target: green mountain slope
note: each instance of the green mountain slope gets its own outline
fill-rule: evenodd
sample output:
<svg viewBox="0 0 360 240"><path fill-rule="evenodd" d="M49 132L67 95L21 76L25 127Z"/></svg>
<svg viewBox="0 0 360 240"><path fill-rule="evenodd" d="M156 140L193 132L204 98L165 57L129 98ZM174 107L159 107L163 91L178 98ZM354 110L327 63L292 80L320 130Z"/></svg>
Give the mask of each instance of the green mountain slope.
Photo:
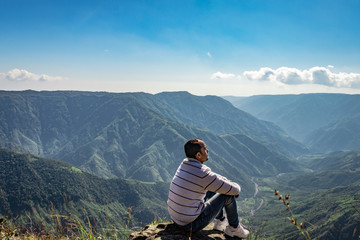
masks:
<svg viewBox="0 0 360 240"><path fill-rule="evenodd" d="M286 209L282 202L278 200L279 196L274 196L274 189L279 190L283 197L287 194L291 194L290 205L295 218L297 218L298 223L303 222L309 232L312 239L357 239L360 235L357 230L360 226L360 173L359 152L336 152L325 155L309 156L305 159L300 159L313 170L305 172L281 174L275 177L263 178L255 179L259 186L259 192L254 200L258 202L262 201L260 207L251 218L252 223L255 227L260 228L266 223L264 229L265 236L270 236L276 239L304 239L296 227L292 224L288 218L291 214Z"/></svg>
<svg viewBox="0 0 360 240"><path fill-rule="evenodd" d="M245 195L254 192L254 186L250 179L253 176L266 176L300 169L297 164L279 154L276 150L256 142L252 138L237 134L227 135L218 135L206 129L184 123L185 119L170 118L169 115L175 115L182 110L171 106L164 100L162 101L155 96L143 93L127 93L121 94L81 92L36 92L32 91L16 92L8 92L2 91L0 95L0 117L2 124L0 128L0 140L5 146L10 144L15 149L19 149L42 156L68 162L80 168L108 178L116 177L137 179L143 181L170 181L180 162L184 158L183 145L189 138L202 137L210 148L210 160L207 164L217 172L241 184ZM264 139L269 139L270 134L266 135L266 128L262 122L243 114L253 121L254 132L264 133ZM221 110L224 103L235 115L241 112L220 98L216 98L219 102ZM225 119L217 121L224 126L231 123ZM240 119L232 125L240 124ZM185 108L192 105L184 104ZM179 114L178 118L186 116ZM257 125L262 130L256 130ZM199 101L195 99L191 103Z"/></svg>
<svg viewBox="0 0 360 240"><path fill-rule="evenodd" d="M28 154L24 154L4 149L0 149L0 196L0 215L7 215L13 219L17 218L18 223L25 224L31 221L35 225L42 225L42 218L46 224L53 222L51 216L55 210L60 215L71 215L86 223L88 217L92 224L96 223L98 227L104 227L108 224L120 227L128 215L128 208L132 208L133 224L148 223L153 221L156 216L167 216L166 204L168 184L162 183L145 183L132 180L112 179L106 180L85 172L66 163L38 157Z"/></svg>
<svg viewBox="0 0 360 240"><path fill-rule="evenodd" d="M225 97L237 107L252 114L258 118L273 122L278 125L294 138L324 151L330 151L350 149L351 150L359 150L360 146L357 141L354 145L353 139L360 139L358 123L360 110L360 95L332 94L301 94L299 95L264 95L248 97L247 98Z"/></svg>
<svg viewBox="0 0 360 240"><path fill-rule="evenodd" d="M314 239L351 239L360 234L354 231L360 229L360 187L358 184L357 186L339 187L320 193L314 194L295 208L294 209L297 214L301 214L307 222L311 223L314 227L310 232ZM313 213L317 211L317 215Z"/></svg>

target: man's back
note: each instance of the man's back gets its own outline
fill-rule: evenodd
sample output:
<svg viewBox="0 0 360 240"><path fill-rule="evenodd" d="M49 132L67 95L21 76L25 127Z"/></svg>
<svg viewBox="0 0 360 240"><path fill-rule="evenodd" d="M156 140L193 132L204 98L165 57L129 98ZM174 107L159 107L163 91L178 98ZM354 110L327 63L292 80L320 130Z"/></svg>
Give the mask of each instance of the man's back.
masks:
<svg viewBox="0 0 360 240"><path fill-rule="evenodd" d="M211 191L231 195L238 195L240 191L240 187L238 184L231 182L222 176L212 172L210 168L204 165L196 159L185 158L179 167L171 183L169 192L168 207L169 213L175 222L180 225L185 225L196 219L202 211L204 204L204 198L207 191Z"/></svg>

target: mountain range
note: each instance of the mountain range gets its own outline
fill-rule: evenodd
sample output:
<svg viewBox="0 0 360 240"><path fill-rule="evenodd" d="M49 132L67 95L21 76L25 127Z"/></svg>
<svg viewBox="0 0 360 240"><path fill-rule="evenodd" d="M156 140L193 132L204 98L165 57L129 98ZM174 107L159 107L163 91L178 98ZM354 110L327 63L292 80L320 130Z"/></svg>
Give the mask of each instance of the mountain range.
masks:
<svg viewBox="0 0 360 240"><path fill-rule="evenodd" d="M297 163L290 156L299 155L308 151L304 146L287 136L280 128L269 122L258 120L254 117L236 108L222 98L213 96L200 97L184 92L152 94L138 93L62 92L37 92L33 91L13 92L1 91L0 96L0 142L4 146L11 146L15 149L45 157L68 162L79 168L107 178L117 177L152 182L164 181L169 182L180 162L184 158L183 145L190 138L201 137L210 148L210 160L207 164L218 172L242 184L245 195L253 192L254 187L249 176L273 175L298 169Z"/></svg>
<svg viewBox="0 0 360 240"><path fill-rule="evenodd" d="M282 128L288 134L293 138L318 152L329 152L341 150L360 150L360 95L336 94L301 94L297 95L262 95L247 97L223 97L231 102L235 106L253 115L257 118L273 122Z"/></svg>

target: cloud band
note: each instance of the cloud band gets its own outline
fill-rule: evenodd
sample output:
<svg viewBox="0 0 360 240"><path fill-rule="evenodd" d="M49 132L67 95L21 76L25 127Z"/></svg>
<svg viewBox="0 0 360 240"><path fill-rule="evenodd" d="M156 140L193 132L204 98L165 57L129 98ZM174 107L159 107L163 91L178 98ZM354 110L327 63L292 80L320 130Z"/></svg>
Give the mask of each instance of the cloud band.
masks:
<svg viewBox="0 0 360 240"><path fill-rule="evenodd" d="M242 74L249 80L264 81L279 82L285 84L291 85L304 84L317 84L335 87L360 88L360 74L356 73L348 73L342 72L338 73L334 73L328 68L332 68L332 67L327 68L323 67L314 67L307 70L301 70L294 68L285 67L281 67L275 70L267 67L261 68L257 71L246 71Z"/></svg>

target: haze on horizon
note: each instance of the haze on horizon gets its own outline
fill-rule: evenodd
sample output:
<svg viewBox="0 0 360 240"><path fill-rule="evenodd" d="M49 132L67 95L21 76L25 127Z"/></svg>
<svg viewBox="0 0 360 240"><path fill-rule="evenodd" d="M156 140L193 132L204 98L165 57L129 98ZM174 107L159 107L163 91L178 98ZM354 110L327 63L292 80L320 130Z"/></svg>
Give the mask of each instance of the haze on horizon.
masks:
<svg viewBox="0 0 360 240"><path fill-rule="evenodd" d="M0 4L0 90L74 90L124 92L139 92L186 91L199 95L224 95L245 96L261 94L293 94L317 92L360 94L360 14L360 2L355 0L344 1L326 0L267 1L263 0L197 1L143 1L139 0L125 1L88 1L2 0Z"/></svg>

